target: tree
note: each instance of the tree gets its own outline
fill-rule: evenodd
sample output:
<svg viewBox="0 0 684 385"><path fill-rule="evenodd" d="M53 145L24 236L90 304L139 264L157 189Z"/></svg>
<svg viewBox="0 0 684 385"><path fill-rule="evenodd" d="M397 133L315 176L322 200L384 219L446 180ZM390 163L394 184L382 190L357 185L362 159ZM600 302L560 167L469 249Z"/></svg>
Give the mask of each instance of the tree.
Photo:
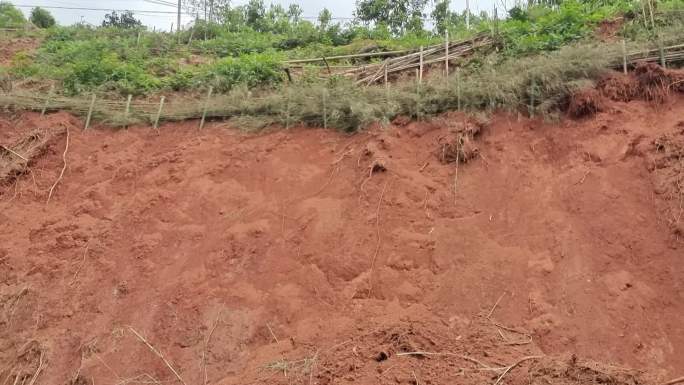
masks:
<svg viewBox="0 0 684 385"><path fill-rule="evenodd" d="M36 26L40 28L49 28L55 25L56 21L50 12L40 7L37 7L32 10L30 17L30 21Z"/></svg>
<svg viewBox="0 0 684 385"><path fill-rule="evenodd" d="M230 0L183 0L183 6L189 13L193 14L202 15L205 20L212 22L216 21L221 15L230 10Z"/></svg>
<svg viewBox="0 0 684 385"><path fill-rule="evenodd" d="M133 28L136 28L142 26L142 22L134 17L133 11L127 11L123 12L119 15L116 11L112 11L110 14L106 14L102 24L103 27Z"/></svg>
<svg viewBox="0 0 684 385"><path fill-rule="evenodd" d="M357 0L357 7L355 13L356 17L361 21L367 23L373 23L377 25L385 25L390 28L391 32L396 35L400 35L408 31L415 32L422 30L423 26L424 9L429 0Z"/></svg>
<svg viewBox="0 0 684 385"><path fill-rule="evenodd" d="M289 19L291 23L296 24L301 20L301 17L303 13L303 12L302 8L297 4L293 3L289 5L288 12L287 12Z"/></svg>
<svg viewBox="0 0 684 385"><path fill-rule="evenodd" d="M260 25L263 21L266 12L263 0L250 0L245 7L245 20L246 24L256 30L260 30Z"/></svg>
<svg viewBox="0 0 684 385"><path fill-rule="evenodd" d="M431 17L434 23L436 31L440 35L444 35L448 29L451 13L450 9L449 11L450 0L438 0L431 14Z"/></svg>
<svg viewBox="0 0 684 385"><path fill-rule="evenodd" d="M0 28L16 28L24 26L26 24L26 20L23 15L21 11L20 11L10 3L4 1L0 1Z"/></svg>
<svg viewBox="0 0 684 385"><path fill-rule="evenodd" d="M319 14L318 18L319 28L322 31L326 31L328 28L332 19L332 15L330 11L326 8L324 8Z"/></svg>

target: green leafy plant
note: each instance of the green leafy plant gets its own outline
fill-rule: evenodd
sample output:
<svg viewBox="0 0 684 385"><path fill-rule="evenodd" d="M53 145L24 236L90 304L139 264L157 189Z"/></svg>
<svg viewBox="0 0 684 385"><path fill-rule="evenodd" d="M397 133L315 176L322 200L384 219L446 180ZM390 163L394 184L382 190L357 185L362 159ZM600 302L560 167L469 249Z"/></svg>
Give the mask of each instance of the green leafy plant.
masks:
<svg viewBox="0 0 684 385"><path fill-rule="evenodd" d="M32 10L30 17L30 21L36 26L40 28L48 28L52 27L56 25L56 21L50 12L40 7L37 7Z"/></svg>
<svg viewBox="0 0 684 385"><path fill-rule="evenodd" d="M26 20L21 12L15 6L8 2L0 1L0 28L18 28L23 26L26 24Z"/></svg>

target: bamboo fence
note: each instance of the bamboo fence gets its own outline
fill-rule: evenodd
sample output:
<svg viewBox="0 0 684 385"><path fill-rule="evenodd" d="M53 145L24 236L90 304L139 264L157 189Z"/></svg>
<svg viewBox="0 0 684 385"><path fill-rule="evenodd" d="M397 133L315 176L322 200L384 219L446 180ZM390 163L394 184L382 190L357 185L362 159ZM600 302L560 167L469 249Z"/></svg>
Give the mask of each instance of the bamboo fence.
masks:
<svg viewBox="0 0 684 385"><path fill-rule="evenodd" d="M97 101L94 94L86 94L72 97L64 96L51 92L42 94L29 90L16 90L6 93L0 92L0 108L40 111L52 111L65 110L80 115L89 117L87 127L91 117L99 119L111 124L123 126L140 122L158 125L160 121L174 121L205 118L227 118L241 115L256 102L278 105L281 101L273 99L268 93L261 96L251 95L247 97L237 95L220 94L195 97L173 97L159 101L145 100L131 100L125 97L118 100L98 96ZM388 59L372 68L354 74L363 74L357 81L358 86L373 84L383 79L387 82L387 72L399 72L441 62L447 67L450 60L461 57L478 48L491 44L491 40L486 36L480 39L470 39L469 43L463 42L448 43L449 48L433 46L419 51ZM610 67L617 69L632 67L644 62L667 63L684 62L684 44L678 44L665 47L653 48L635 52L627 52L624 48L621 55L612 55ZM459 66L454 69L460 77ZM460 84L457 77L456 88Z"/></svg>

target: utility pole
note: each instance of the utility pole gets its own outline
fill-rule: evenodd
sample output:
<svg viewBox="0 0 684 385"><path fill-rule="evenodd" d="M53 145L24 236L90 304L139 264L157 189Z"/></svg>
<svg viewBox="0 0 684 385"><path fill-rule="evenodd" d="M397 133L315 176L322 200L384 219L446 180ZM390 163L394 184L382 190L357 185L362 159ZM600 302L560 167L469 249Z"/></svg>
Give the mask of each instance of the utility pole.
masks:
<svg viewBox="0 0 684 385"><path fill-rule="evenodd" d="M466 0L466 27L468 31L470 28L470 1L468 0Z"/></svg>
<svg viewBox="0 0 684 385"><path fill-rule="evenodd" d="M178 0L177 17L177 32L180 32L181 20L181 12L182 0Z"/></svg>

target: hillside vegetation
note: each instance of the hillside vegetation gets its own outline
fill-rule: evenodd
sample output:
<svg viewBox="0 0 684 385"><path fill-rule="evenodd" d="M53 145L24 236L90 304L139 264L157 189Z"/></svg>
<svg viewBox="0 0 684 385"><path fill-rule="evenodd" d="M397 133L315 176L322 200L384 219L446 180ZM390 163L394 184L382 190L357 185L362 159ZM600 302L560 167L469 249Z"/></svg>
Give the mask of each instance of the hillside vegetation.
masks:
<svg viewBox="0 0 684 385"><path fill-rule="evenodd" d="M552 2L541 1L503 11L473 15L449 11L448 0L437 1L430 9L426 0L407 1L403 15L384 0L357 1L356 20L338 24L325 9L315 21L303 20L300 7L265 6L262 0L252 0L245 6L231 7L220 0L205 18L196 20L189 28L176 33L149 31L130 13L108 15L99 27L82 24L42 28L24 28L4 35L4 40L28 35L42 41L37 51L18 51L0 71L0 76L11 79L15 87L46 90L53 84L58 95L84 97L93 92L116 99L126 95L145 96L161 93L180 92L185 95L202 95L211 86L216 94L226 94L216 116L258 117L267 122L330 124L351 129L368 120L389 119L398 114L420 116L459 106L466 108L517 108L542 103L541 111L550 111L574 85L590 79L620 56L620 39L627 39L629 48L652 47L681 41L684 0L638 1L569 0ZM430 91L430 82L418 90L412 83L396 86L392 91L359 89L343 78L322 79L313 71L306 71L290 85L283 69L288 59L328 56L401 49L416 49L420 46L441 43L448 31L451 40L464 39L483 33L492 34L498 43L495 49L483 51L465 62L461 62L463 79L457 91L453 83L434 82L441 92ZM25 26L30 23L7 2L0 5L0 28ZM322 93L329 95L325 113L296 112L297 106L309 108L308 96L320 102ZM603 23L613 23L618 26L609 42L597 43L597 30ZM50 19L41 9L41 20ZM340 64L359 64L356 60Z"/></svg>

